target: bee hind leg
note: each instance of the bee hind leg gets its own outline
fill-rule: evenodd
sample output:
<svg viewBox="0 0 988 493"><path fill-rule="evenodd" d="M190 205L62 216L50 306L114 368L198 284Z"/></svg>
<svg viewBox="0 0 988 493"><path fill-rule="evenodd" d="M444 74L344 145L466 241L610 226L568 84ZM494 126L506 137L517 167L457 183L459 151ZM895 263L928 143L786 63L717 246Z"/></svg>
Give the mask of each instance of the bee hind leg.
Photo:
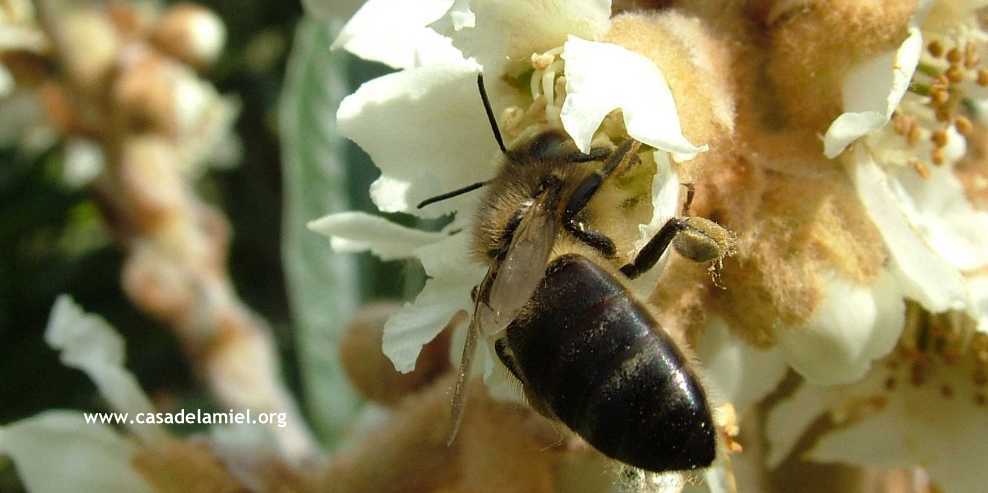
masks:
<svg viewBox="0 0 988 493"><path fill-rule="evenodd" d="M687 228L687 221L681 218L673 218L668 220L663 226L648 242L639 252L633 261L620 268L620 271L630 279L635 279L652 268L658 261L668 247L679 233Z"/></svg>

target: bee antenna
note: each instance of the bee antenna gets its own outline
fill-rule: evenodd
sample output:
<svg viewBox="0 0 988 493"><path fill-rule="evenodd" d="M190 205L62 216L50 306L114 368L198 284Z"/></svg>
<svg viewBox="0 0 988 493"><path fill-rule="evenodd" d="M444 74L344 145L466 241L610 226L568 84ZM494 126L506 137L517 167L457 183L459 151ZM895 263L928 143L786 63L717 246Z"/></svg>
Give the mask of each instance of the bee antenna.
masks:
<svg viewBox="0 0 988 493"><path fill-rule="evenodd" d="M478 74L477 82L479 91L484 107L487 116L495 138L500 149L503 154L508 155L505 145L492 109L488 95L486 90L482 73Z"/></svg>
<svg viewBox="0 0 988 493"><path fill-rule="evenodd" d="M417 205L417 209L421 209L428 205L458 196L475 190L487 185L490 181L480 181L482 182L477 182L458 189L435 196L422 201Z"/></svg>

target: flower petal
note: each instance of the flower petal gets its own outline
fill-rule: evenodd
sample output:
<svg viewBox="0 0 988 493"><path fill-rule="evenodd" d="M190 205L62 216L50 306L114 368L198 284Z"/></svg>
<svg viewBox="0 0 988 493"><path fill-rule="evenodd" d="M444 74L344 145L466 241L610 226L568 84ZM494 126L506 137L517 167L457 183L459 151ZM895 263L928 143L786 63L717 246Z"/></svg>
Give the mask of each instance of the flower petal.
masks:
<svg viewBox="0 0 988 493"><path fill-rule="evenodd" d="M923 47L922 36L918 28L910 28L908 36L896 50L882 53L853 67L848 73L843 83L843 103L845 112L832 123L824 138L824 154L829 158L835 158L852 142L868 133L886 125L905 94L918 64Z"/></svg>
<svg viewBox="0 0 988 493"><path fill-rule="evenodd" d="M824 462L838 462L889 467L923 466L943 491L958 492L984 491L984 460L988 455L988 420L983 407L977 405L973 397L979 391L971 376L974 369L970 364L936 365L934 377L939 384L899 385L893 393L884 392L885 373L876 372L867 380L841 393L844 401L866 401L876 395L883 396L882 407L874 414L823 436L809 453L809 459ZM956 397L946 399L941 392L948 386Z"/></svg>
<svg viewBox="0 0 988 493"><path fill-rule="evenodd" d="M344 99L337 114L341 133L353 140L369 154L382 172L382 176L372 185L371 196L377 206L384 212L406 212L429 217L436 217L475 203L477 196L469 194L440 202L421 210L415 208L416 204L430 197L491 178L496 171L495 160L498 150L480 101L476 83L479 66L469 63L423 67L387 75L366 83L353 94Z"/></svg>
<svg viewBox="0 0 988 493"><path fill-rule="evenodd" d="M656 172L652 179L651 192L653 212L649 224L639 224L639 238L635 244L635 252L639 252L653 237L667 221L678 213L679 203L679 195L682 188L678 175L670 162L668 153L661 151L652 152L656 165ZM662 273L664 264L669 254L665 254L654 267L637 278L629 281L633 290L641 296L647 298L655 288Z"/></svg>
<svg viewBox="0 0 988 493"><path fill-rule="evenodd" d="M858 147L853 154L851 175L861 201L882 236L894 263L894 270L907 297L916 300L931 312L938 313L952 309L964 309L967 303L965 282L958 269L932 249L909 220L907 212L903 210L905 192L875 162L867 150Z"/></svg>
<svg viewBox="0 0 988 493"><path fill-rule="evenodd" d="M798 387L792 395L780 402L769 411L767 418L765 432L768 445L768 453L766 457L766 464L771 468L775 468L789 457L806 430L837 401L832 394L823 388L804 383Z"/></svg>
<svg viewBox="0 0 988 493"><path fill-rule="evenodd" d="M511 71L509 65L520 65L528 63L533 53L539 53L558 47L566 41L568 35L575 35L587 39L597 39L605 33L610 26L611 0L605 0L471 0L470 7L475 14L476 27L451 34L455 46L461 49L466 56L475 58L484 68L484 72L496 79Z"/></svg>
<svg viewBox="0 0 988 493"><path fill-rule="evenodd" d="M858 286L835 276L827 282L822 304L817 307L812 317L804 326L780 331L779 344L788 362L812 384L829 385L851 382L862 378L871 366L872 361L885 355L893 349L903 328L905 319L905 305L894 275L884 271L870 286Z"/></svg>
<svg viewBox="0 0 988 493"><path fill-rule="evenodd" d="M380 62L397 69L444 63L457 63L463 60L462 52L453 47L451 39L443 36L427 26L443 17L454 4L454 0L420 0L413 2L405 0L368 0L345 25L330 49L342 48L364 59Z"/></svg>
<svg viewBox="0 0 988 493"><path fill-rule="evenodd" d="M471 237L467 234L460 233L440 242L417 249L415 255L421 259L429 279L413 303L407 304L395 313L385 324L382 348L384 353L393 363L397 371L407 373L413 370L422 347L438 335L456 313L462 310L472 311L472 304L470 298L471 289L479 282L484 271L470 259L468 245Z"/></svg>
<svg viewBox="0 0 988 493"><path fill-rule="evenodd" d="M406 227L392 222L382 217L360 212L345 212L328 215L308 223L307 227L313 231L329 237L333 250L338 253L352 253L369 251L385 261L411 257L415 249L442 240L446 235L441 233L424 231Z"/></svg>
<svg viewBox="0 0 988 493"><path fill-rule="evenodd" d="M674 99L662 72L650 59L614 44L594 42L570 36L561 55L566 62L566 85L567 95L561 111L563 125L581 151L588 152L593 135L606 115L616 109L622 109L629 136L663 151L687 155L705 151L707 146L695 147L683 135Z"/></svg>
<svg viewBox="0 0 988 493"><path fill-rule="evenodd" d="M908 168L888 172L900 186L903 193L898 198L910 222L916 230L930 245L931 249L961 271L972 271L988 266L988 213L974 209L952 168L948 166L936 166L930 168L928 177L922 177ZM964 141L960 135L952 135L953 140Z"/></svg>
<svg viewBox="0 0 988 493"><path fill-rule="evenodd" d="M977 321L977 330L988 335L988 276L983 275L969 279L969 288L971 293L974 316Z"/></svg>
<svg viewBox="0 0 988 493"><path fill-rule="evenodd" d="M40 493L72 493L82 491L95 491L111 493L151 493L153 488L132 468L131 461L138 447L132 442L124 439L111 428L103 424L87 423L80 413L62 411L49 411L0 428L0 454L11 456L20 476L29 491Z"/></svg>
<svg viewBox="0 0 988 493"><path fill-rule="evenodd" d="M107 322L98 316L87 314L65 294L56 299L45 334L45 340L53 348L61 351L60 358L64 365L83 371L93 380L100 392L117 411L134 414L154 412L153 406L133 375L124 366L124 341ZM165 432L159 425L130 425L130 431L146 439L160 438Z"/></svg>
<svg viewBox="0 0 988 493"><path fill-rule="evenodd" d="M789 367L780 351L776 349L766 351L757 349L734 337L730 332L724 320L713 316L708 323L702 337L697 344L696 351L702 362L707 385L710 389L712 397L720 398L732 403L739 415L743 415L747 408L761 399L776 388L786 374Z"/></svg>

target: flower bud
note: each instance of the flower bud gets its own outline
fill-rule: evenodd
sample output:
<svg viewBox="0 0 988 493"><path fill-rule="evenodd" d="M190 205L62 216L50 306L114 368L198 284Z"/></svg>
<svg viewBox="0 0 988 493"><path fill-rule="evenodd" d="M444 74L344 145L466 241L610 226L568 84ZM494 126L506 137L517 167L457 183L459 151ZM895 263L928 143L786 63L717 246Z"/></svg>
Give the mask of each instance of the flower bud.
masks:
<svg viewBox="0 0 988 493"><path fill-rule="evenodd" d="M387 405L394 405L405 396L428 384L435 378L449 369L449 335L447 330L424 347L417 360L415 370L407 374L398 373L391 362L382 353L383 328L386 320L400 307L396 304L383 303L367 305L361 308L346 328L339 348L342 365L352 384L368 399Z"/></svg>
<svg viewBox="0 0 988 493"><path fill-rule="evenodd" d="M153 51L145 50L133 56L127 63L113 89L113 99L129 125L132 129L162 132L172 137L187 135L197 130L203 116L211 107L211 103L217 96L214 90L186 67Z"/></svg>
<svg viewBox="0 0 988 493"><path fill-rule="evenodd" d="M201 68L213 63L221 53L226 37L225 26L216 14L201 6L189 4L178 4L168 9L159 20L153 31L152 40L160 50L182 61Z"/></svg>
<svg viewBox="0 0 988 493"><path fill-rule="evenodd" d="M768 66L768 74L788 123L820 133L824 133L832 121L842 112L843 100L842 92L844 79L851 67L875 54L896 48L905 38L908 23L916 8L916 1L884 0L869 2L855 0L813 1L800 2L776 2L766 22L770 22L771 37Z"/></svg>
<svg viewBox="0 0 988 493"><path fill-rule="evenodd" d="M124 143L120 165L120 175L121 185L129 206L133 208L132 217L137 218L142 224L136 225L146 232L156 229L163 223L180 215L185 204L185 191L181 176L177 169L178 160L174 146L162 138L151 136L137 136L129 139Z"/></svg>
<svg viewBox="0 0 988 493"><path fill-rule="evenodd" d="M99 92L116 62L121 48L117 33L109 19L100 11L93 9L82 9L59 16L59 33L61 37L59 44L68 75L86 91Z"/></svg>

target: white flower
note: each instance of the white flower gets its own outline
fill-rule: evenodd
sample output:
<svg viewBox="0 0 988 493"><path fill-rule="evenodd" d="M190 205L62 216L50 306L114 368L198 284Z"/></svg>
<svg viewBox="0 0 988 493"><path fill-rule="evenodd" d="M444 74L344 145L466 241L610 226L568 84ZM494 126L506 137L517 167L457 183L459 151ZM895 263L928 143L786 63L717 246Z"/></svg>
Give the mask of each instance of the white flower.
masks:
<svg viewBox="0 0 988 493"><path fill-rule="evenodd" d="M580 149L587 149L604 116L621 108L629 135L658 149L656 159L664 162L667 152L682 160L706 148L690 144L682 134L673 99L661 71L653 62L619 46L595 41L609 29L610 2L601 0L557 1L432 0L410 7L396 0L369 0L345 27L334 46L403 70L369 81L342 102L337 114L340 131L367 151L383 174L371 187L371 197L380 210L434 217L456 212L455 221L439 233L416 232L367 215L348 213L331 215L309 225L329 237L337 251L367 249L383 258L416 258L422 261L429 278L418 298L393 316L385 328L384 351L400 371L411 371L419 351L459 310L472 311L469 293L480 281L485 269L469 256L468 248L478 196L468 194L417 210L415 205L425 199L476 182L490 179L496 172L498 150L477 92L476 75L483 71L495 110L513 107L520 114L536 100L543 102L545 120L570 132ZM653 233L675 210L678 193L675 174L660 168L653 183L653 220L641 229L642 238ZM506 79L524 79L525 89L514 88ZM512 135L512 121L499 124L509 139Z"/></svg>
<svg viewBox="0 0 988 493"><path fill-rule="evenodd" d="M825 388L804 384L769 413L766 431L770 446L768 459L770 467L777 465L789 455L810 425L828 415L835 427L823 435L803 457L820 462L836 462L892 468L919 466L925 468L942 491L957 493L984 491L984 459L988 454L988 404L986 400L986 362L973 351L960 358L945 358L927 351L919 356L901 351L887 358L863 380L852 385Z"/></svg>
<svg viewBox="0 0 988 493"><path fill-rule="evenodd" d="M71 493L81 491L97 491L111 493L150 493L154 491L132 466L131 462L138 449L138 444L123 437L107 425L87 423L79 413L64 411L49 411L0 428L0 453L11 457L25 486L30 491L37 493Z"/></svg>
<svg viewBox="0 0 988 493"><path fill-rule="evenodd" d="M968 274L988 266L988 213L973 208L952 168L966 152L965 134L973 124L961 113L964 105L977 105L988 85L988 72L980 66L988 38L978 25L975 12L984 2L937 1L921 2L906 39L896 51L883 53L852 68L844 82L845 112L833 122L824 140L825 153L829 158L840 155L868 213L881 234L892 259L890 267L906 297L917 301L930 311L962 310L988 326L988 313L978 307Z"/></svg>
<svg viewBox="0 0 988 493"><path fill-rule="evenodd" d="M869 286L857 285L834 275L825 281L821 304L817 306L811 318L798 327L792 327L778 332L779 349L789 364L807 380L818 385L829 385L856 381L863 377L871 366L872 361L885 355L893 348L898 340L904 320L905 310L901 291L892 275L883 270Z"/></svg>
<svg viewBox="0 0 988 493"><path fill-rule="evenodd" d="M52 493L79 491L133 492L151 492L151 488L132 466L131 462L139 447L135 441L125 438L108 426L86 422L80 413L65 411L49 411L0 428L0 453L11 456L26 486L33 492ZM96 384L100 392L116 410L133 414L152 411L150 402L131 373L123 367L124 347L121 337L101 318L86 314L68 297L63 296L56 301L45 335L46 340L52 347L61 351L61 360L66 365L84 371ZM165 432L158 424L132 425L128 429L146 443L164 438Z"/></svg>

